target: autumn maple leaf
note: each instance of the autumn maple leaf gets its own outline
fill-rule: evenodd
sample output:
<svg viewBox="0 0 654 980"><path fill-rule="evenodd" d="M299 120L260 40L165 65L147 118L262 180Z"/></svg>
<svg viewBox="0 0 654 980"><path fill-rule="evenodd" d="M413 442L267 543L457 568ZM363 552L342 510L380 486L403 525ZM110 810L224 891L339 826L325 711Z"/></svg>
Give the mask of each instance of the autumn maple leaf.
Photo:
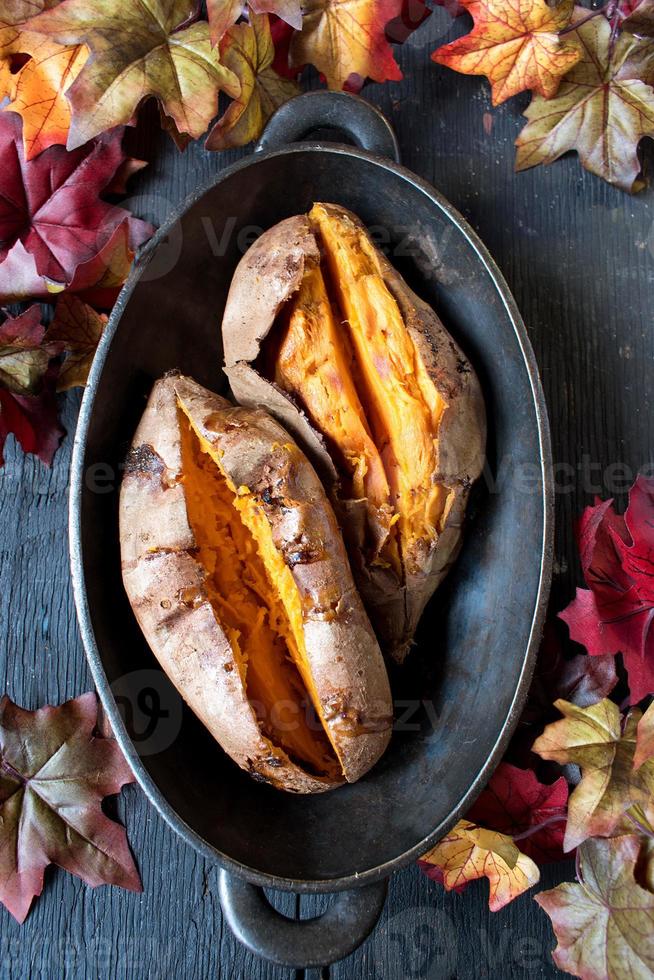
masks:
<svg viewBox="0 0 654 980"><path fill-rule="evenodd" d="M229 29L221 43L221 57L225 65L238 77L241 84L241 93L238 99L233 101L211 131L206 142L207 149L218 150L244 145L259 135L268 119L279 106L300 92L298 86L290 80L280 77L271 66L274 58L274 50L267 16L252 14L249 24L238 24Z"/></svg>
<svg viewBox="0 0 654 980"><path fill-rule="evenodd" d="M0 326L0 466L4 463L3 450L7 437L12 433L26 453L32 453L49 465L64 433L58 422L57 406L54 392L56 371L51 363L52 357L59 353L59 345L44 342L44 328L41 323L41 309L35 304L16 317L8 316Z"/></svg>
<svg viewBox="0 0 654 980"><path fill-rule="evenodd" d="M560 860L563 856L563 842L566 819L568 788L563 776L550 785L540 783L534 772L504 762L499 765L486 788L466 815L467 819L478 825L511 837L523 852L539 864Z"/></svg>
<svg viewBox="0 0 654 980"><path fill-rule="evenodd" d="M128 276L134 255L130 241L131 237L130 230L131 219L126 218L115 230L110 238L100 251L90 259L77 265L72 279L67 288L68 292L79 294L80 298L96 307L109 310L113 305L123 284ZM49 285L51 292L59 292L58 288Z"/></svg>
<svg viewBox="0 0 654 980"><path fill-rule="evenodd" d="M654 0L629 0L629 3L623 3L619 6L624 9L620 12L628 14L621 21L620 26L622 30L630 32L643 37L654 37Z"/></svg>
<svg viewBox="0 0 654 980"><path fill-rule="evenodd" d="M578 529L578 541L584 576L589 589L578 589L575 600L559 615L568 625L572 639L583 644L592 656L622 652L628 675L631 702L636 703L654 691L654 479L639 476L629 494L629 503L624 517L615 514L611 501L599 502L585 511Z"/></svg>
<svg viewBox="0 0 654 980"><path fill-rule="evenodd" d="M61 345L66 356L57 379L57 391L63 391L73 387L85 385L90 367L98 344L107 322L107 316L98 313L91 307L73 295L65 294L59 300L56 307L54 320L48 329L45 340L49 343Z"/></svg>
<svg viewBox="0 0 654 980"><path fill-rule="evenodd" d="M44 343L45 330L41 323L41 310L39 304L34 304L17 317L8 316L0 326L0 386L15 394L28 395L36 392L48 368L51 359L57 351L53 348L49 349Z"/></svg>
<svg viewBox="0 0 654 980"><path fill-rule="evenodd" d="M563 764L572 763L581 767L583 777L570 796L564 848L568 852L590 836L608 836L617 832L622 826L626 812L634 806L649 806L654 794L654 757L645 758L641 740L638 769L634 765L637 742L637 733L642 714L638 709L631 709L622 725L619 708L608 699L587 708L580 708L562 700L555 703L564 718L547 726L534 745L532 750L543 758Z"/></svg>
<svg viewBox="0 0 654 980"><path fill-rule="evenodd" d="M217 44L240 17L244 10L245 0L207 0L207 10L210 27L212 44ZM273 14L289 25L291 29L302 29L302 9L299 0L249 0L249 7L253 14Z"/></svg>
<svg viewBox="0 0 654 980"><path fill-rule="evenodd" d="M23 139L26 159L30 160L49 146L56 144L66 145L71 119L70 107L65 93L79 73L87 60L88 50L84 45L62 46L40 35L33 33L20 44L21 50L32 55L18 75L11 101L4 111L14 111L23 117Z"/></svg>
<svg viewBox="0 0 654 980"><path fill-rule="evenodd" d="M66 152L62 146L51 146L32 161L25 161L23 153L20 119L12 113L0 113L0 169L3 181L3 193L0 199L0 302L29 297L46 297L69 283L79 265L94 259L110 240L117 227L127 220L132 250L151 236L152 226L131 216L121 207L102 201L98 196L107 186L125 158L121 148L121 131L115 132L72 152Z"/></svg>
<svg viewBox="0 0 654 980"><path fill-rule="evenodd" d="M550 917L558 943L552 957L559 968L587 980L645 980L654 974L654 894L639 885L635 878L635 871L641 849L641 840L634 834L608 840L589 840L582 845L578 853L578 883L565 883L535 896L535 900Z"/></svg>
<svg viewBox="0 0 654 980"><path fill-rule="evenodd" d="M604 17L596 17L581 23L587 12L578 7L574 18L580 22L575 33L581 46L582 57L565 78L555 98L534 97L525 113L528 122L517 138L516 170L520 170L551 162L570 150L576 150L583 167L629 192L640 190L645 184L638 178L641 168L636 148L643 136L654 136L654 89L642 79L644 72L643 54L649 59L651 45L625 32L611 48L612 27Z"/></svg>
<svg viewBox="0 0 654 980"><path fill-rule="evenodd" d="M347 84L350 89L360 88L367 76L375 81L398 80L403 77L385 34L386 25L401 14L403 0L307 0L303 5L304 15L302 29L293 36L290 47L290 60L291 68L311 63L324 75L330 89L341 89Z"/></svg>
<svg viewBox="0 0 654 980"><path fill-rule="evenodd" d="M541 0L462 0L462 4L474 19L474 27L471 33L436 50L432 56L433 60L465 74L486 75L491 83L493 105L498 105L519 92L530 88L549 99L556 93L562 77L581 58L580 49L573 36L564 40L557 33L568 25L573 9L572 0L553 5Z"/></svg>
<svg viewBox="0 0 654 980"><path fill-rule="evenodd" d="M92 692L55 707L47 706L35 711L23 710L4 697L0 703L0 900L20 923L24 920L34 897L41 893L45 868L54 863L80 877L90 885L116 884L133 891L141 891L141 882L128 846L124 828L103 814L101 803L104 797L117 793L134 778L115 740L94 734L97 723L97 698Z"/></svg>
<svg viewBox="0 0 654 980"><path fill-rule="evenodd" d="M471 881L484 877L488 878L490 886L489 906L492 911L498 910L538 882L540 875L538 868L532 860L520 851L510 837L477 826L468 820L460 820L452 830L432 849L420 859L419 865L427 875L442 884L448 890L460 890Z"/></svg>
<svg viewBox="0 0 654 980"><path fill-rule="evenodd" d="M30 22L30 28L64 44L86 44L93 54L66 93L73 112L67 147L74 149L105 130L130 122L141 100L149 96L156 97L179 131L198 137L204 133L218 109L218 92L224 90L234 97L239 95L240 87L237 78L220 63L217 51L211 46L207 21L197 21L197 4L188 0L172 0L168 3L135 3L131 0L65 0L56 7L41 14Z"/></svg>
<svg viewBox="0 0 654 980"><path fill-rule="evenodd" d="M46 6L43 0L13 0L0 6L0 100L13 94L16 77L12 73L12 62L13 56L25 50L25 44L29 42L26 36L26 24L33 17L43 11Z"/></svg>

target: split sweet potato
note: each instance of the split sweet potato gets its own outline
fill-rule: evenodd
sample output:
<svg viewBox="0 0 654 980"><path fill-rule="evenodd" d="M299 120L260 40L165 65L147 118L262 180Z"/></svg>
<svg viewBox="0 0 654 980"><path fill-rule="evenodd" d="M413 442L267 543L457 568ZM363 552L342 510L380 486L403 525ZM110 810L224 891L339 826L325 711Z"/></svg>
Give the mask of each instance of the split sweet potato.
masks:
<svg viewBox="0 0 654 980"><path fill-rule="evenodd" d="M227 374L236 400L249 407L263 405L283 423L309 454L326 485L342 525L355 579L383 649L396 661L403 661L426 603L449 569L460 547L464 511L471 486L482 470L485 447L485 411L479 383L471 366L434 311L414 294L373 242L357 216L333 204L315 204L310 213L289 218L264 233L243 257L233 278L222 325Z"/></svg>
<svg viewBox="0 0 654 980"><path fill-rule="evenodd" d="M254 776L290 792L319 792L361 777L377 760L390 740L392 704L383 658L352 578L336 518L314 469L283 428L264 412L234 406L186 377L171 374L156 383L133 442L120 496L120 534L124 585L149 646L186 701L231 757Z"/></svg>

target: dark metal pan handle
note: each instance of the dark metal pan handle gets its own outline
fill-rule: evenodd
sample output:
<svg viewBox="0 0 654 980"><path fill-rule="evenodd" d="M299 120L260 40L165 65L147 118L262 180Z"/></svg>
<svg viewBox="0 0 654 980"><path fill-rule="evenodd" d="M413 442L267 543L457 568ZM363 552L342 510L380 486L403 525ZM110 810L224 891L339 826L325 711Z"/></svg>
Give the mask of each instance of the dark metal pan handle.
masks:
<svg viewBox="0 0 654 980"><path fill-rule="evenodd" d="M306 140L311 132L323 128L332 128L341 132L353 140L357 146L374 154L400 162L400 152L395 134L389 123L380 111L362 98L344 92L314 91L297 96L283 104L273 115L266 126L256 147L256 151L280 149L290 143Z"/></svg>
<svg viewBox="0 0 654 980"><path fill-rule="evenodd" d="M219 894L224 915L235 936L253 952L279 965L300 969L325 966L347 956L365 940L375 926L383 907L387 889L387 880L337 893L333 902L321 916L305 920L292 920L279 913L270 905L262 889L221 869L219 880Z"/></svg>

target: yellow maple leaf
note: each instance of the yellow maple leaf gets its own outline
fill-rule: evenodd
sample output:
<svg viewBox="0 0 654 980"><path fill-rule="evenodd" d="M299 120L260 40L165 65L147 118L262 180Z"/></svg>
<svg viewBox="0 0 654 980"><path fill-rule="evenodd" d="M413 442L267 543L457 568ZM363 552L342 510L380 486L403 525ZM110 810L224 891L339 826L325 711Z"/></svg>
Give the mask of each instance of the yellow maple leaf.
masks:
<svg viewBox="0 0 654 980"><path fill-rule="evenodd" d="M510 836L484 829L464 819L459 821L453 829L431 850L420 859L423 870L440 881L448 891L459 889L472 880L487 877L490 885L489 907L493 912L498 910L538 882L540 877L539 869L531 859L520 851ZM426 865L431 865L434 870L432 874Z"/></svg>

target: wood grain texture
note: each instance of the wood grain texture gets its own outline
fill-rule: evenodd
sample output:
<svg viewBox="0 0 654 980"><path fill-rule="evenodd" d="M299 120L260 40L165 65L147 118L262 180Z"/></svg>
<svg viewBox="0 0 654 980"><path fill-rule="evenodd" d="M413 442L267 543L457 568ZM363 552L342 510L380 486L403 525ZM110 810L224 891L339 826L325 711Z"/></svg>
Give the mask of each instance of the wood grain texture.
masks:
<svg viewBox="0 0 654 980"><path fill-rule="evenodd" d="M428 56L438 42L464 32L439 9L399 53L405 81L366 87L365 94L388 115L397 131L405 165L435 184L477 229L503 271L523 313L542 372L561 487L557 497L556 571L552 598L557 608L567 601L580 575L572 536L573 520L594 495L625 490L638 468L653 462L652 365L653 361L654 195L650 190L632 199L581 170L575 157L516 176L513 172L513 141L521 126L519 99L492 110L487 83L434 66ZM179 976L189 980L286 980L303 974L267 965L244 951L224 929L217 900L217 869L178 840L133 786L119 798L115 813L124 821L145 883L142 896L104 887L94 891L58 869L47 872L45 892L22 928L0 909L0 980L71 978L159 978ZM71 444L79 397L75 392L62 399L68 435L51 471L8 445L0 483L0 659L3 690L25 707L58 702L92 687L76 627L67 556L67 489ZM448 895L412 867L394 877L383 917L369 942L346 960L321 973L336 980L525 978L558 976L548 954L554 943L548 920L527 894L498 914L488 912L486 883L473 884L463 895ZM150 112L133 148L153 163L135 182L129 205L138 215L159 222L199 183L242 154L208 154L197 144L181 156L157 128ZM327 899L280 896L275 901L286 914L317 914ZM544 871L544 887L573 876L570 864ZM320 971L308 971L307 980L318 980ZM621 463L626 472L607 469Z"/></svg>

